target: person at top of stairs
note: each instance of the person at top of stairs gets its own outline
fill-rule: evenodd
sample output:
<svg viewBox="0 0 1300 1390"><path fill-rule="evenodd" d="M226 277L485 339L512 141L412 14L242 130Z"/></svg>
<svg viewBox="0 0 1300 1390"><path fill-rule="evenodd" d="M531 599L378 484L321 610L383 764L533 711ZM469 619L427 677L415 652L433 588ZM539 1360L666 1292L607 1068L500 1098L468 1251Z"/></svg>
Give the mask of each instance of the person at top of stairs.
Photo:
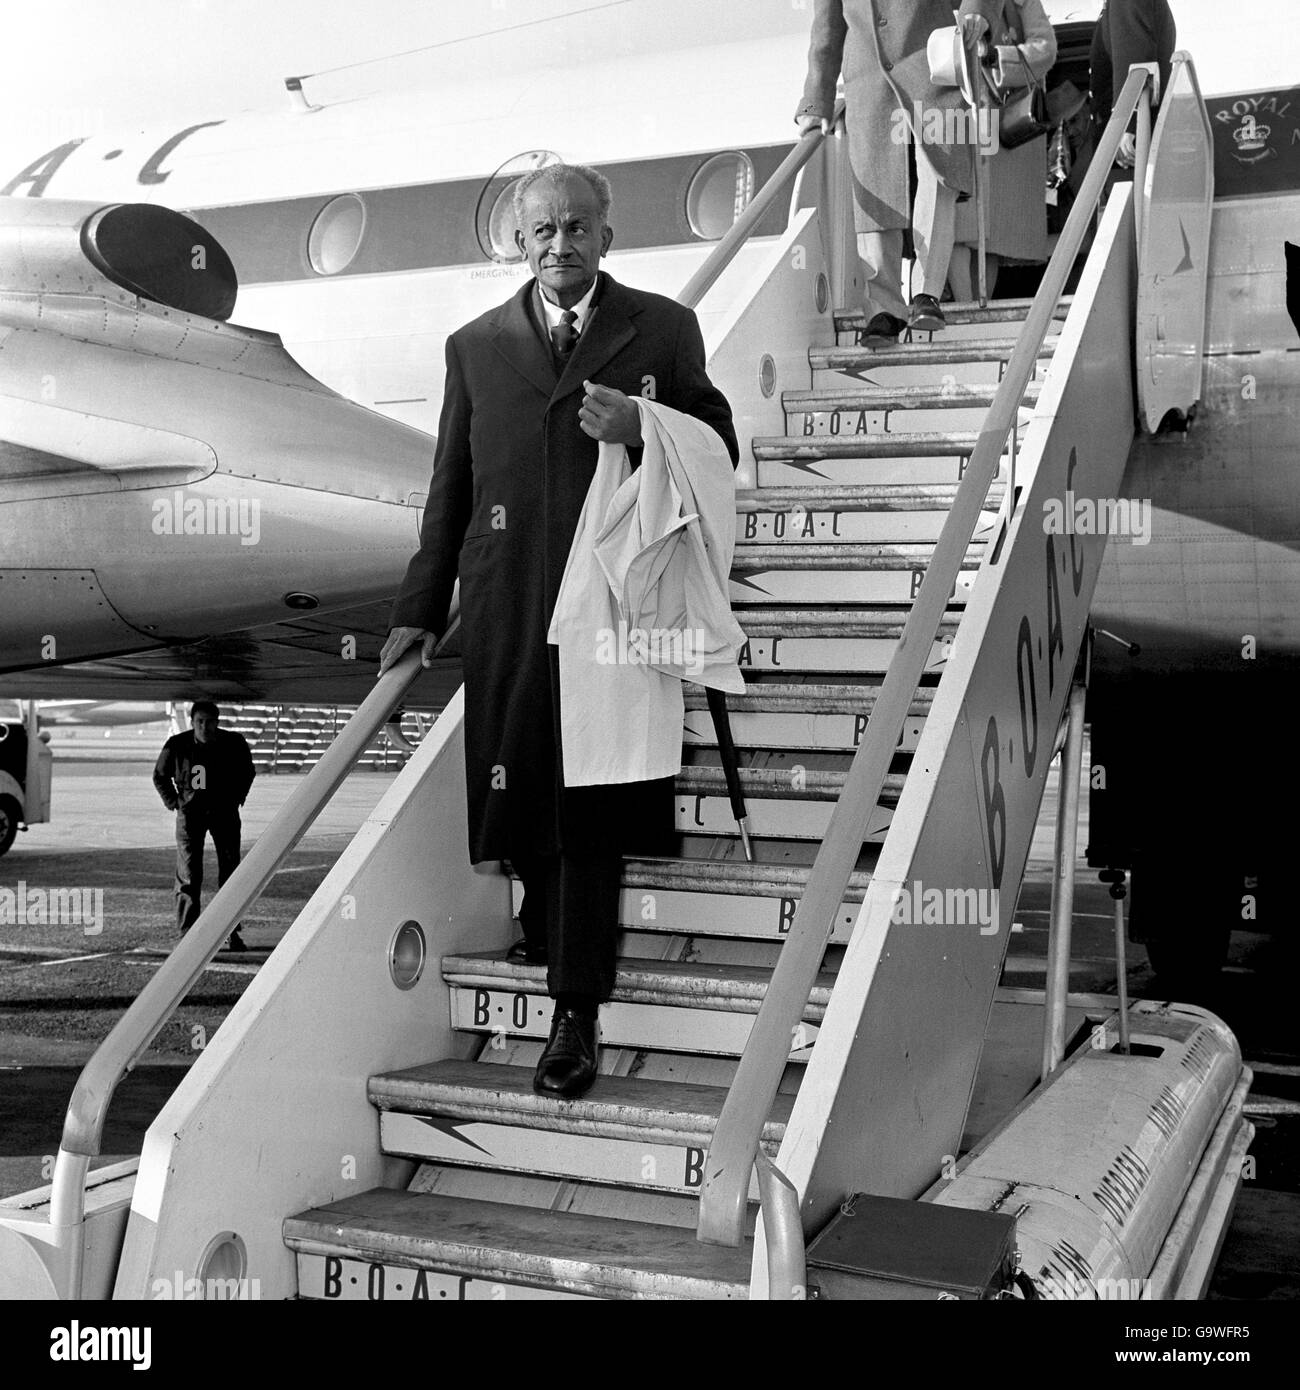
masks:
<svg viewBox="0 0 1300 1390"><path fill-rule="evenodd" d="M707 376L702 336L694 313L666 297L625 288L597 267L613 238L608 180L586 167L554 165L520 179L515 196L518 244L534 275L509 301L450 335L445 392L421 540L393 607L380 672L418 640L427 664L446 623L454 581L460 574L470 855L473 861L509 859L524 885L523 939L512 957L547 966L547 990L556 1001L551 1032L533 1081L537 1091L573 1098L588 1090L596 1074L596 1013L613 989L622 855L666 852L673 841L673 777L606 785L565 787L560 753L559 668L547 634L572 542L597 463L599 442L641 445L640 416L630 397L649 390L659 402L703 421L719 434L734 465L739 456L729 405Z"/></svg>
<svg viewBox="0 0 1300 1390"><path fill-rule="evenodd" d="M801 132L827 126L833 112L837 77L844 71L847 133L853 174L858 252L864 264L866 326L860 341L869 347L893 344L904 327L930 332L946 326L939 301L945 284L953 245L957 199L974 191L974 144L962 138L969 130L966 99L959 87L938 87L931 79L926 47L932 31L953 25L952 0L816 0L804 94L795 116ZM903 233L910 225L923 284L907 305L902 296ZM991 0L961 0L960 15L983 18ZM917 181L915 202L909 211L909 150L914 150Z"/></svg>
<svg viewBox="0 0 1300 1390"><path fill-rule="evenodd" d="M1000 264L1045 264L1049 254L1045 176L1047 161L1047 135L1040 135L1013 148L1003 144L986 160L986 283L989 296L993 294ZM1042 84L1057 60L1056 34L1040 0L1004 0L989 37L998 57L997 70L1004 82L999 86L1009 100L1021 97L1029 84ZM955 244L948 275L954 301L974 301L979 293L978 253L979 235L977 199L973 198L957 206L955 224Z"/></svg>

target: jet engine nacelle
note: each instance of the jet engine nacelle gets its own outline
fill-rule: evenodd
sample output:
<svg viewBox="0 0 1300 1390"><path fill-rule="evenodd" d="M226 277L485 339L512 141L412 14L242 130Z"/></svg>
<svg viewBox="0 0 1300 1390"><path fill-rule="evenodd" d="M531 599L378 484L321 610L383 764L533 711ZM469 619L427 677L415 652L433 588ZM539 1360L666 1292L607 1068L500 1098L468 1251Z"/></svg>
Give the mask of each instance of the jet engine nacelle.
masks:
<svg viewBox="0 0 1300 1390"><path fill-rule="evenodd" d="M169 208L151 204L110 204L45 199L1 198L0 203L0 294L99 295L121 291L188 313L220 321L228 320L237 298L237 278L230 258L213 236L193 220Z"/></svg>

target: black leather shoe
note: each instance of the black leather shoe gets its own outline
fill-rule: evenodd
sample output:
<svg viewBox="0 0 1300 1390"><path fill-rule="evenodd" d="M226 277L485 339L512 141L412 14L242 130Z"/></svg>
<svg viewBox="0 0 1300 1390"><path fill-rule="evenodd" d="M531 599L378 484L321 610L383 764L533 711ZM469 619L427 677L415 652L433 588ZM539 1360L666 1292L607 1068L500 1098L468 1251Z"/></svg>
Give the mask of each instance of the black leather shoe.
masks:
<svg viewBox="0 0 1300 1390"><path fill-rule="evenodd" d="M884 312L875 314L858 334L858 345L877 348L895 345L901 333L909 325L905 320Z"/></svg>
<svg viewBox="0 0 1300 1390"><path fill-rule="evenodd" d="M557 1007L554 1013L549 1040L537 1066L533 1086L537 1093L572 1099L581 1096L590 1088L597 1073L596 1017Z"/></svg>
<svg viewBox="0 0 1300 1390"><path fill-rule="evenodd" d="M929 332L940 331L946 327L946 320L939 302L934 296L926 294L917 294L911 302L908 325L912 330Z"/></svg>
<svg viewBox="0 0 1300 1390"><path fill-rule="evenodd" d="M537 965L546 965L548 960L546 943L534 944L524 938L514 943L507 951L507 960L514 962L520 962Z"/></svg>
<svg viewBox="0 0 1300 1390"><path fill-rule="evenodd" d="M242 937L237 927L231 934L224 949L231 952L245 952L249 949Z"/></svg>

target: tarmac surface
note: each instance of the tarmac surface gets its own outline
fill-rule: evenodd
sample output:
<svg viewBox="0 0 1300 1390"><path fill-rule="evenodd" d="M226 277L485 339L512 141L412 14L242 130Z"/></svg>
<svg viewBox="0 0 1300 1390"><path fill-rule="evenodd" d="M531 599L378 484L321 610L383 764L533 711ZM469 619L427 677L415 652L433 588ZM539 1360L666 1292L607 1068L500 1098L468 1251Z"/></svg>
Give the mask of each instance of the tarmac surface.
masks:
<svg viewBox="0 0 1300 1390"><path fill-rule="evenodd" d="M52 820L23 834L0 863L0 887L88 887L102 889L102 932L87 936L78 926L0 923L0 1196L21 1192L48 1182L68 1097L81 1067L175 942L173 817L160 803L150 781L153 760L167 732L164 724L140 728L56 730ZM1230 963L1204 996L1189 1000L1213 1009L1234 1029L1256 1077L1251 1099L1256 1177L1244 1183L1209 1296L1216 1299L1300 1298L1300 1041L1289 984L1295 976L1296 943L1234 932ZM348 778L241 925L249 953L220 955L112 1098L100 1166L139 1152L144 1132L175 1085L396 775L361 771ZM1057 795L1054 766L1021 893L1003 984L1043 988ZM1115 993L1113 906L1106 889L1079 858L1070 983L1075 992ZM245 854L301 780L298 774L258 777L243 813ZM1160 995L1142 946L1129 944L1127 977L1131 996ZM208 845L204 902L216 888L215 859ZM1087 796L1081 798L1080 854L1086 842Z"/></svg>

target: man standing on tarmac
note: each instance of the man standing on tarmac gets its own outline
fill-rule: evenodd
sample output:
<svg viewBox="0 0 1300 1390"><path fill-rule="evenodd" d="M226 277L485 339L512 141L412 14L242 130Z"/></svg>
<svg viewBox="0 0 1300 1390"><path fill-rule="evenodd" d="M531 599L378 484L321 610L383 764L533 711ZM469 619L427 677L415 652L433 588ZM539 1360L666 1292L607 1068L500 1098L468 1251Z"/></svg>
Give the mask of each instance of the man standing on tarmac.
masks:
<svg viewBox="0 0 1300 1390"><path fill-rule="evenodd" d="M224 885L241 859L239 812L255 776L250 750L242 735L219 728L220 709L214 702L200 699L190 707L191 730L168 738L154 767L153 782L166 807L176 812L176 889L178 933L183 936L200 914L205 834L210 834L218 861L218 886ZM229 938L227 950L247 950L237 926Z"/></svg>

